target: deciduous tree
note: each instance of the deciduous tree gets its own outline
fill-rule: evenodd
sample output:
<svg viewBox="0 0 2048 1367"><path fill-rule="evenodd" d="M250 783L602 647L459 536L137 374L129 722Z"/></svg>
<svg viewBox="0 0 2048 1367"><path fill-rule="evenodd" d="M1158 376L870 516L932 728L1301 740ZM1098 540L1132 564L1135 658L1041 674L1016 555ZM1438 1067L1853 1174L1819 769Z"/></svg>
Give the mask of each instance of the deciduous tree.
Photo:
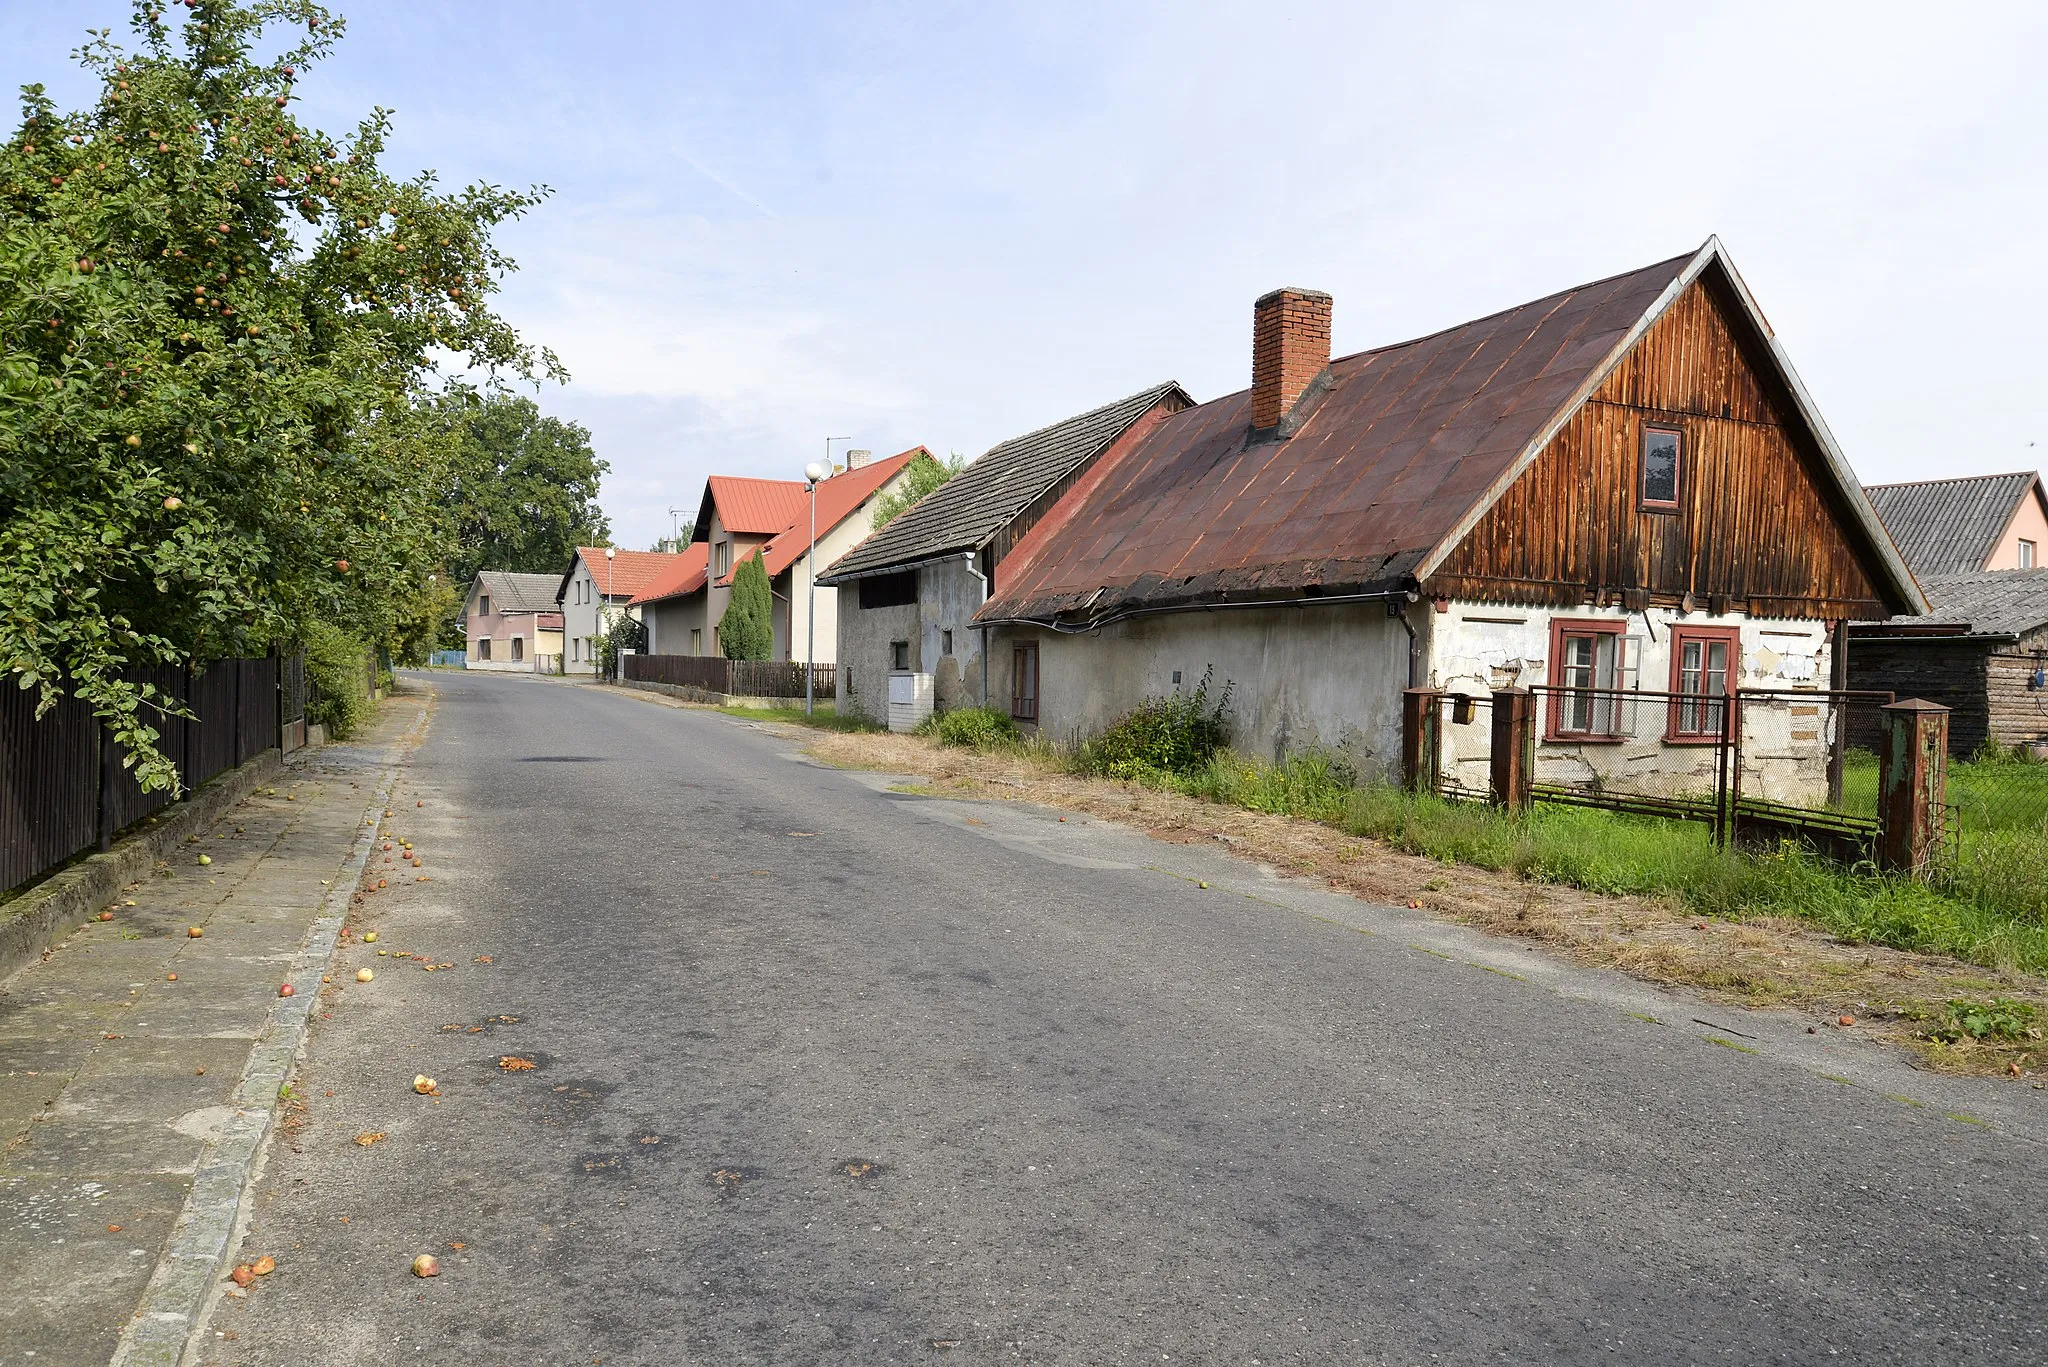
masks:
<svg viewBox="0 0 2048 1367"><path fill-rule="evenodd" d="M341 138L308 126L293 113L299 82L340 36L341 23L311 0L200 0L188 7L137 0L130 48L102 29L76 55L101 85L92 107L62 112L37 84L23 89L21 125L0 147L0 677L52 703L64 691L88 700L154 788L178 781L155 741L159 699L124 675L132 665L197 663L293 641L318 620L370 641L395 643L418 618L448 557L449 435L428 397L446 387L438 363L452 356L456 373L561 374L551 354L531 350L486 302L512 264L491 242L493 227L530 209L546 193L480 185L445 193L430 172L402 180L379 167L391 116L378 108Z"/></svg>

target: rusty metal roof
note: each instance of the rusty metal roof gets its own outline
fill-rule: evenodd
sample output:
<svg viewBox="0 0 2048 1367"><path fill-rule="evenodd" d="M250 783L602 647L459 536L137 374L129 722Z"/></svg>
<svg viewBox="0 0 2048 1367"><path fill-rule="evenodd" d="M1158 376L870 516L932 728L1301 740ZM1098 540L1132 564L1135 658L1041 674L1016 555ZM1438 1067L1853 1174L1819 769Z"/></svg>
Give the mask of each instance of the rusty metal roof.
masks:
<svg viewBox="0 0 2048 1367"><path fill-rule="evenodd" d="M1684 287L1710 267L1722 270L1763 346L1768 348L1851 516L1865 532L1893 598L1913 611L1925 602L1717 238L1696 252L1555 294L1415 340L1336 359L1287 418L1294 432L1284 440L1252 438L1249 388L1168 417L1130 450L1103 461L1011 552L995 594L974 620L1047 622L1078 630L1129 613L1406 591L1431 572Z"/></svg>
<svg viewBox="0 0 2048 1367"><path fill-rule="evenodd" d="M1965 575L1982 570L2026 497L2042 498L2040 477L2034 470L1981 476L1866 486L1865 491L1910 566L1919 577Z"/></svg>
<svg viewBox="0 0 2048 1367"><path fill-rule="evenodd" d="M1084 611L1090 620L1133 608L1155 609L1274 597L1378 592L1400 587L1687 267L1693 254L1580 287L1419 339L1341 358L1331 364L1328 385L1289 440L1251 443L1249 388L1171 416L1098 478L1084 506L1060 510L1011 554L1000 590L977 618L1042 620Z"/></svg>

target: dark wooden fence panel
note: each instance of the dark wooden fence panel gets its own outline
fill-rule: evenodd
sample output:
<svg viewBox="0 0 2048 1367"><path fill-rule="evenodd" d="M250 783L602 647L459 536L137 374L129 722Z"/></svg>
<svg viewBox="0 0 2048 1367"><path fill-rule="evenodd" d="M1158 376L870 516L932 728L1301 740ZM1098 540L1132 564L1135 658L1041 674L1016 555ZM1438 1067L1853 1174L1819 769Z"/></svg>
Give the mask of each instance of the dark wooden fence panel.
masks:
<svg viewBox="0 0 2048 1367"><path fill-rule="evenodd" d="M0 688L0 890L15 888L112 836L174 800L168 791L143 792L120 747L103 733L86 704L67 696L41 718L35 717L35 690ZM185 705L194 717L145 716L160 733L156 744L177 767L186 787L195 787L279 744L280 706L303 717L305 683L301 656L220 661L199 675L173 668L136 669L128 677L155 685L170 705Z"/></svg>
<svg viewBox="0 0 2048 1367"><path fill-rule="evenodd" d="M13 687L11 678L0 692L0 889L13 887L97 840L98 749L95 723L86 705L67 697L38 719L34 716L38 690Z"/></svg>
<svg viewBox="0 0 2048 1367"><path fill-rule="evenodd" d="M806 665L798 661L736 661L718 657L633 654L625 657L625 678L630 681L654 682L672 686L691 686L726 695L788 698L804 697ZM836 666L828 664L810 665L815 695L822 698L834 695Z"/></svg>

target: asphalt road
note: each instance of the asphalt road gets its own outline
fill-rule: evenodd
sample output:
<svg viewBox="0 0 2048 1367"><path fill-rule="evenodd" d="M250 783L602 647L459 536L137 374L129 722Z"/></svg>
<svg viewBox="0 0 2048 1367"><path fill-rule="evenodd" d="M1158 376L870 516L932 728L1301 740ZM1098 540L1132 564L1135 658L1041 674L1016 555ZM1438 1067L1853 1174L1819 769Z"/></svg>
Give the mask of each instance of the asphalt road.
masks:
<svg viewBox="0 0 2048 1367"><path fill-rule="evenodd" d="M1595 978L1516 946L1529 971L1474 966L1418 914L1369 909L1202 848L1165 845L1115 826L1014 804L941 801L798 760L792 742L716 715L548 681L439 674L437 717L394 803L393 831L419 847L433 882L400 881L364 903L384 945L430 956L403 961L346 948L303 1064L304 1123L270 1162L244 1256L273 1253L281 1268L216 1315L213 1361L282 1364L1743 1362L2026 1363L2048 1357L2048 1191L2039 1126L1976 1123L1839 1080L1774 1046L1714 1047L1673 997L1665 1025L1623 1010ZM416 1252L439 1251L445 1271L429 1282L405 1270ZM411 1093L416 1071L440 1081L439 1099Z"/></svg>

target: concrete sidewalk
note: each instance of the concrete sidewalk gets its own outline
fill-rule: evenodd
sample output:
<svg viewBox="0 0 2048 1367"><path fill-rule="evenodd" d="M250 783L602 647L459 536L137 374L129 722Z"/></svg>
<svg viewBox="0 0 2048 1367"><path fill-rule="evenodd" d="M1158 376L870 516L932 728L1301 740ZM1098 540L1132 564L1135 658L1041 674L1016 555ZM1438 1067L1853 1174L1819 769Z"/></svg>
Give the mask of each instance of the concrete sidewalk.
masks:
<svg viewBox="0 0 2048 1367"><path fill-rule="evenodd" d="M298 1049L338 927L392 775L424 729L428 700L415 693L388 701L365 741L296 754L277 779L226 810L219 821L125 892L110 921L94 921L0 985L0 1288L0 1367L177 1361L196 1303L219 1277L250 1171L281 1108L278 1090Z"/></svg>

